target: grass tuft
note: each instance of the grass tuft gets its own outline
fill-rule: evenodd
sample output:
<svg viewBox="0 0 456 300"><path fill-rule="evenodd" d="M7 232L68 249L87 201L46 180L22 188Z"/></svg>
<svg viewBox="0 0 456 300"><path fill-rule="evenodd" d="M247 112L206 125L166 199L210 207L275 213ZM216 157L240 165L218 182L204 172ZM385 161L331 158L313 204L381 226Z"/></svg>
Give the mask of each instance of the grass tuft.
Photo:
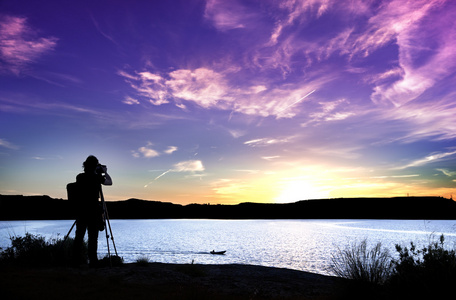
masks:
<svg viewBox="0 0 456 300"><path fill-rule="evenodd" d="M146 266L150 263L150 259L149 257L145 255L142 255L136 259L136 264L140 266Z"/></svg>
<svg viewBox="0 0 456 300"><path fill-rule="evenodd" d="M392 266L391 257L388 250L383 248L382 247L381 243L378 243L370 249L368 249L367 240L364 240L359 243L354 243L344 249L339 249L338 253L331 258L332 263L331 268L332 272L337 276L361 282L377 284L382 284L388 279L392 271Z"/></svg>

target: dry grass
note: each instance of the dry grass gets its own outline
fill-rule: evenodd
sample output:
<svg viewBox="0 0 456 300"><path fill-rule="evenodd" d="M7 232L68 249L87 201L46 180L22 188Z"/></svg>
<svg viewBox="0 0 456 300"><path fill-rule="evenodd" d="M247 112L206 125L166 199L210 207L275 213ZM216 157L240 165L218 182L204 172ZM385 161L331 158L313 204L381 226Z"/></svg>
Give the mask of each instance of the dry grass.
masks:
<svg viewBox="0 0 456 300"><path fill-rule="evenodd" d="M337 276L361 282L376 284L382 284L389 278L393 270L391 257L388 250L383 248L382 247L381 243L378 243L368 250L367 240L364 240L359 243L354 243L348 246L344 249L339 249L338 253L332 257L332 271Z"/></svg>

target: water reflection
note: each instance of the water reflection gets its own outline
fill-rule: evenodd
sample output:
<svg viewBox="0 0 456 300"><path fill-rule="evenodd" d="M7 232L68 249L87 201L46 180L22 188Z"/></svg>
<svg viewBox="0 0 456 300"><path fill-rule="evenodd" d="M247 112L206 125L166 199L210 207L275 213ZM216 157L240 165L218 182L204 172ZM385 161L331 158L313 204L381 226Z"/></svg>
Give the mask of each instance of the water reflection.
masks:
<svg viewBox="0 0 456 300"><path fill-rule="evenodd" d="M452 246L456 244L455 221L349 220L110 220L118 252L128 262L133 262L142 257L146 257L151 261L169 263L185 263L218 264L250 264L288 268L326 274L333 253L353 241L360 241L366 238L373 243L380 241L394 253L394 244L407 244L411 241L423 246L433 239L438 240L439 234L444 233L448 245ZM0 247L9 246L9 235L23 235L27 232L38 234L51 238L59 235L62 237L67 233L73 222L69 221L28 221L0 222ZM105 239L99 238L99 255L103 256L107 252ZM212 249L228 251L222 256L209 254Z"/></svg>

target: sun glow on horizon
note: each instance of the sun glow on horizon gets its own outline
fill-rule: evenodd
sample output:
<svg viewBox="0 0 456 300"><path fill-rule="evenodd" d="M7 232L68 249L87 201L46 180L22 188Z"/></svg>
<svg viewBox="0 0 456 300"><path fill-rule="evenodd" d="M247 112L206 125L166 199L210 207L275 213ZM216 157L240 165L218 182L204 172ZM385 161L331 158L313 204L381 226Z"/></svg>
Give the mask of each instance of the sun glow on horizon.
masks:
<svg viewBox="0 0 456 300"><path fill-rule="evenodd" d="M315 199L323 199L329 197L329 192L326 190L316 185L309 181L301 180L295 180L285 184L280 193L275 199L275 203L287 203L294 202L302 200Z"/></svg>

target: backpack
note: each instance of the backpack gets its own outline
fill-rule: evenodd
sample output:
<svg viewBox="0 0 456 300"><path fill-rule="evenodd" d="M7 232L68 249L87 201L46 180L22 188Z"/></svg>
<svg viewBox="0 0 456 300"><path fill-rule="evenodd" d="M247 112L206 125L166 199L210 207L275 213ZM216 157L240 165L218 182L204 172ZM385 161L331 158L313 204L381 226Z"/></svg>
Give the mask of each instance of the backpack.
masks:
<svg viewBox="0 0 456 300"><path fill-rule="evenodd" d="M71 182L73 183L68 183L66 187L68 200L70 203L72 209L75 213L77 217L97 216L99 229L100 231L104 230L104 223L103 210L100 204L96 202L96 206L91 210L87 210L87 195L85 195L84 190L80 183L76 182Z"/></svg>
<svg viewBox="0 0 456 300"><path fill-rule="evenodd" d="M76 182L71 182L73 183L68 183L66 187L67 191L67 198L69 202L70 206L70 207L76 215L80 215L83 210L83 209L82 205L84 200L83 190L80 185L80 184Z"/></svg>
<svg viewBox="0 0 456 300"><path fill-rule="evenodd" d="M67 199L74 205L81 197L81 188L80 188L78 183L76 182L71 182L73 183L68 183L66 187L67 191Z"/></svg>

